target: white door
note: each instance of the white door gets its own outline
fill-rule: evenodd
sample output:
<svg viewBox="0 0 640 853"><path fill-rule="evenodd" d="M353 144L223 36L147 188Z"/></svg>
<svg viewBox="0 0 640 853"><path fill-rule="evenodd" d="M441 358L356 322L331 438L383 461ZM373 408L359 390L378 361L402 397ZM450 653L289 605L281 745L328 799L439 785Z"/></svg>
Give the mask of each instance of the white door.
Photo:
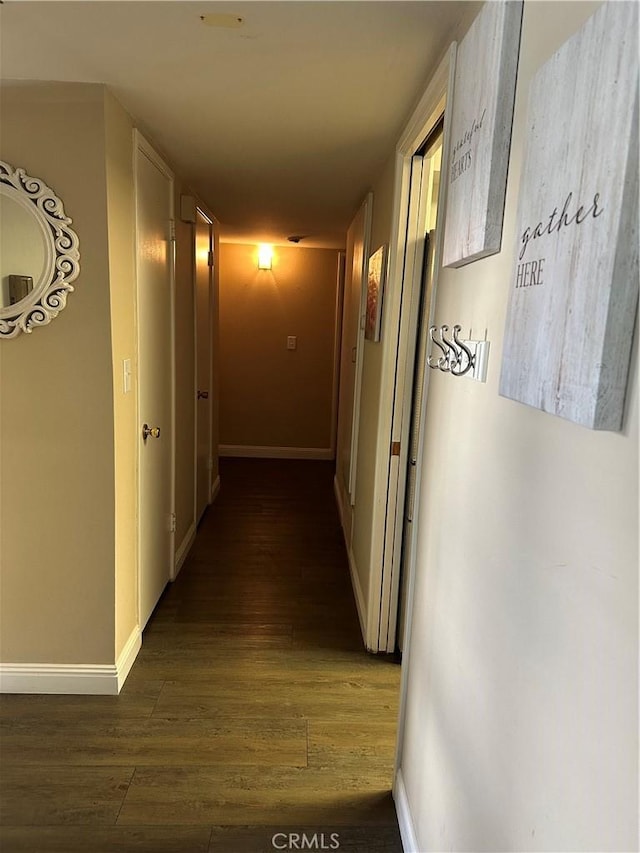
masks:
<svg viewBox="0 0 640 853"><path fill-rule="evenodd" d="M348 490L351 506L355 501L356 467L363 354L364 326L362 322L366 303L363 293L366 281L366 265L368 257L373 199L370 192L348 229L345 276L340 391L338 434L338 445L340 452L337 464L341 468L342 479Z"/></svg>
<svg viewBox="0 0 640 853"><path fill-rule="evenodd" d="M136 188L138 355L139 469L139 616L141 630L145 626L171 575L173 512L173 292L173 177L169 169L141 136L136 135L135 158Z"/></svg>
<svg viewBox="0 0 640 853"><path fill-rule="evenodd" d="M412 557L413 541L413 527L416 493L418 482L418 463L423 411L423 397L427 377L428 333L432 309L432 290L435 247L435 229L427 234L423 265L423 278L413 382L411 420L406 478L406 491L404 517L402 551L400 569L400 587L398 608L397 647L400 652L404 652L404 637L408 600L408 572Z"/></svg>
<svg viewBox="0 0 640 853"><path fill-rule="evenodd" d="M212 223L199 209L196 214L195 249L196 264L195 281L196 331L196 385L197 389L196 418L196 519L198 523L211 500L212 482L212 407L213 403L212 360L213 306L212 301L213 242Z"/></svg>

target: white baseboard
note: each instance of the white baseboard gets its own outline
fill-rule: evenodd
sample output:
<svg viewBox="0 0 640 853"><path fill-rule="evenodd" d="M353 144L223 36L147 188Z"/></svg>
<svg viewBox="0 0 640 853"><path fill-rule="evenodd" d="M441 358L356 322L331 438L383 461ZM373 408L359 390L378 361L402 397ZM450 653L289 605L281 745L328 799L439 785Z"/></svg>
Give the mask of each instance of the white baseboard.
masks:
<svg viewBox="0 0 640 853"><path fill-rule="evenodd" d="M117 695L125 681L141 647L142 637L139 626L135 627L114 665L66 664L14 664L6 663L0 664L0 693L88 695Z"/></svg>
<svg viewBox="0 0 640 853"><path fill-rule="evenodd" d="M0 693L118 695L118 679L115 665L65 665L43 664L0 664Z"/></svg>
<svg viewBox="0 0 640 853"><path fill-rule="evenodd" d="M416 836L414 822L411 813L401 770L399 770L396 776L395 784L393 790L393 795L396 807L397 818L403 846L404 853L420 853Z"/></svg>
<svg viewBox="0 0 640 853"><path fill-rule="evenodd" d="M345 540L345 545L349 546L346 537L345 527L344 510L340 486L338 480L338 475L337 472L334 476L333 481L334 493L335 497L342 529Z"/></svg>
<svg viewBox="0 0 640 853"><path fill-rule="evenodd" d="M221 483L220 476L218 475L211 486L210 503L213 503L220 491Z"/></svg>
<svg viewBox="0 0 640 853"><path fill-rule="evenodd" d="M190 550L194 543L196 536L196 525L192 523L187 532L182 542L178 548L175 555L173 574L171 580L175 580L177 577L188 555Z"/></svg>
<svg viewBox="0 0 640 853"><path fill-rule="evenodd" d="M117 694L121 690L142 646L142 633L139 625L136 625L120 653L116 662Z"/></svg>
<svg viewBox="0 0 640 853"><path fill-rule="evenodd" d="M229 445L220 445L218 454L222 457L272 458L289 459L332 460L335 452L330 448L307 448L263 446Z"/></svg>
<svg viewBox="0 0 640 853"><path fill-rule="evenodd" d="M344 523L344 509L337 477L338 476L334 476L334 491L342 528L348 559L351 579L363 640L367 647L367 634L366 630L367 622L367 609L352 549L350 544L347 540Z"/></svg>
<svg viewBox="0 0 640 853"><path fill-rule="evenodd" d="M367 610L358 574L354 556L351 548L347 546L347 552L351 578L362 635L366 647L367 645L367 637L366 633L367 617Z"/></svg>

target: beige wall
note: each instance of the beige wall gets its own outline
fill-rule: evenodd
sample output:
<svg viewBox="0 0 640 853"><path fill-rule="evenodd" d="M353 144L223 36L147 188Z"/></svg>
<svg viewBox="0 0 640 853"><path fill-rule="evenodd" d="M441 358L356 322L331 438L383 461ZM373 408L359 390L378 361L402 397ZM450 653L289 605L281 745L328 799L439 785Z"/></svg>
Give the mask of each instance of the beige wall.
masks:
<svg viewBox="0 0 640 853"><path fill-rule="evenodd" d="M137 586L138 547L137 530L137 491L136 458L138 437L136 403L136 331L134 306L136 297L135 216L132 145L133 133L132 120L110 93L105 92L106 170L108 217L108 234L111 316L113 389L115 512L115 659L119 655L138 623ZM131 391L124 394L123 375L123 362L127 358L131 363Z"/></svg>
<svg viewBox="0 0 640 853"><path fill-rule="evenodd" d="M436 322L457 322L492 341L487 384L478 384L432 372L426 423L426 449L422 467L413 626L408 665L408 696L401 768L420 850L637 850L638 805L638 372L636 343L625 423L622 433L595 432L497 396L503 333L512 268L518 187L523 155L528 84L534 72L585 21L598 4L526 2L505 216L502 253L457 270L445 270L440 279Z"/></svg>
<svg viewBox="0 0 640 853"><path fill-rule="evenodd" d="M256 245L222 244L220 254L220 441L223 446L279 447L329 449L331 445L338 251L295 247L276 247L272 271L257 270ZM288 335L297 335L297 350L288 352L286 345Z"/></svg>
<svg viewBox="0 0 640 853"><path fill-rule="evenodd" d="M0 660L7 663L114 664L138 623L137 580L138 559L136 458L138 441L136 370L135 211L133 168L133 120L103 86L43 83L3 86L1 109L2 129L0 157L48 183L60 195L80 240L80 273L65 310L49 325L0 344L0 531ZM176 222L176 479L177 549L194 519L193 325L192 226ZM123 359L131 359L132 383L130 394L123 390ZM176 177L176 213L181 192L188 191Z"/></svg>
<svg viewBox="0 0 640 853"><path fill-rule="evenodd" d="M46 181L61 198L80 240L81 270L65 310L49 325L0 343L0 384L2 391L0 414L1 564L0 649L2 661L14 663L114 663L114 431L106 187L105 178L105 121L103 87L87 85L4 86L1 97L1 158Z"/></svg>

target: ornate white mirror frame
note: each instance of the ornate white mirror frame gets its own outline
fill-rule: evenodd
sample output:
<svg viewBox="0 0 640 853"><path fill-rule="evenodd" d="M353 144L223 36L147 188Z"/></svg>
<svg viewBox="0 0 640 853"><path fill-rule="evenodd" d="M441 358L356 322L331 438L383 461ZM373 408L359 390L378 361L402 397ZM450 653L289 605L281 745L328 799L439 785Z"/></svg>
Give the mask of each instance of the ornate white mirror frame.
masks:
<svg viewBox="0 0 640 853"><path fill-rule="evenodd" d="M2 249L0 272L0 338L12 338L23 332L30 333L34 327L48 324L65 307L68 293L74 289L71 283L79 274L79 241L77 235L70 227L72 220L65 215L62 202L42 180L27 175L23 169L15 168L0 160L0 190ZM8 269L13 265L28 268Z"/></svg>

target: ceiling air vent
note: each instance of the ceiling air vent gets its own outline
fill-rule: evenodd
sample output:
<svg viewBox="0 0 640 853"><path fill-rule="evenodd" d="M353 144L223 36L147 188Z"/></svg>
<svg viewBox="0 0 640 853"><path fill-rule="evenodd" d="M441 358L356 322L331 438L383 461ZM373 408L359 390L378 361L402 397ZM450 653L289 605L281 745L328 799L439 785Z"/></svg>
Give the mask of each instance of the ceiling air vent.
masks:
<svg viewBox="0 0 640 853"><path fill-rule="evenodd" d="M213 14L200 15L201 22L207 26L221 28L233 29L242 27L244 24L244 18L241 16L233 14Z"/></svg>

